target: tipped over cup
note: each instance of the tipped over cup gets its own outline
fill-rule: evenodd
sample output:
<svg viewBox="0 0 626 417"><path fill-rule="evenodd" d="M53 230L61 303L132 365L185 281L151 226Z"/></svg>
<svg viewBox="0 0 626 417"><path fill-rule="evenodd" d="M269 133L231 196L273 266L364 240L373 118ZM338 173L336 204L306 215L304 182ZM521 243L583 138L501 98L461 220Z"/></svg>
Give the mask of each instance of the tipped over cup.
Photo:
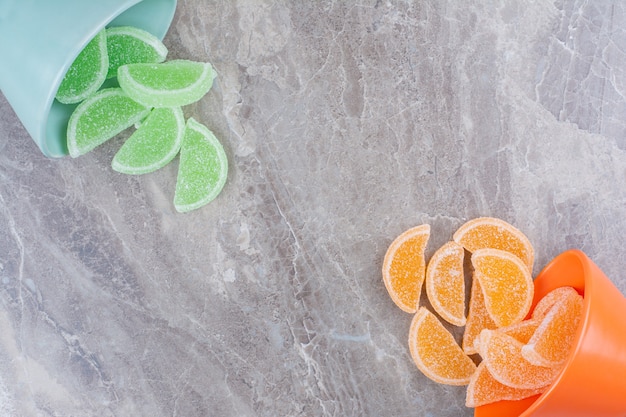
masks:
<svg viewBox="0 0 626 417"><path fill-rule="evenodd" d="M569 250L559 255L544 268L535 280L534 304L550 291L558 287L571 286L584 296L582 317L568 358L560 374L542 395L518 401L502 401L475 408L475 417L611 417L626 417L626 298L591 260L580 250Z"/></svg>
<svg viewBox="0 0 626 417"><path fill-rule="evenodd" d="M67 71L80 52L106 26L132 26L146 30L162 40L170 26L176 9L176 0L111 0L101 1L67 0L44 1L38 0L5 0L0 3L0 55L3 61L0 67L0 89L27 131L45 156L52 157L62 157L68 154L66 142L67 123L75 105L65 105L55 100L56 93Z"/></svg>

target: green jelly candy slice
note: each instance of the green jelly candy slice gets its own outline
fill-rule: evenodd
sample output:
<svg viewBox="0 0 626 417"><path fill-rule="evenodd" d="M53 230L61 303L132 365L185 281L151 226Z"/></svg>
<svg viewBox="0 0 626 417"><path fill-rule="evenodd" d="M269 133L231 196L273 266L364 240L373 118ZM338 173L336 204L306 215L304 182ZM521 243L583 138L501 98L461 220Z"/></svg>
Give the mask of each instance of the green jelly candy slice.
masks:
<svg viewBox="0 0 626 417"><path fill-rule="evenodd" d="M70 156L76 157L84 154L138 122L150 113L150 109L134 101L119 88L110 88L101 90L78 105L70 117L68 125L67 136L68 149Z"/></svg>
<svg viewBox="0 0 626 417"><path fill-rule="evenodd" d="M132 98L136 101L150 107L179 107L198 101L210 90L215 76L212 66L208 63L197 62L185 60L176 60L168 62L153 64L146 63L128 64L118 68L118 81L122 89Z"/></svg>
<svg viewBox="0 0 626 417"><path fill-rule="evenodd" d="M210 202L220 193L226 182L228 167L228 162L226 154L221 144L210 130L192 118L187 121L183 142L181 147L179 165L175 190L174 205L177 211L184 212L196 209Z"/></svg>
<svg viewBox="0 0 626 417"><path fill-rule="evenodd" d="M181 107L161 108L153 109L146 119L139 127L126 141L116 154L112 162L112 168L116 171L127 174L136 175L152 172L166 165L176 156L180 149L185 129L185 120Z"/></svg>
<svg viewBox="0 0 626 417"><path fill-rule="evenodd" d="M109 62L106 40L106 34L103 29L95 36L79 54L70 67L64 77L60 85L55 98L60 102L66 104L78 103L95 93L102 85L106 78Z"/></svg>
<svg viewBox="0 0 626 417"><path fill-rule="evenodd" d="M162 63L166 58L168 51L165 45L156 37L147 31L133 27L125 26L106 28L107 43L107 47L109 59L107 78L112 78L117 76L118 68L123 65L134 63Z"/></svg>

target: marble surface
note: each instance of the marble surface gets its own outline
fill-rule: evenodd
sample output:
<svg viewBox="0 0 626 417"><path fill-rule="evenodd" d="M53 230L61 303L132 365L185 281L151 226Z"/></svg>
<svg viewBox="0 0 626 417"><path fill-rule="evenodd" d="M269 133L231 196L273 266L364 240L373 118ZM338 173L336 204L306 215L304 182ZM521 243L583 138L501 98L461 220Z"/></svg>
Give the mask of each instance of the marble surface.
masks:
<svg viewBox="0 0 626 417"><path fill-rule="evenodd" d="M430 223L433 232L426 254L431 255L465 220L479 216L499 216L522 229L536 246L535 274L560 252L575 247L587 253L624 293L626 210L626 6L620 1L547 0L453 1L317 1L305 2L180 0L166 41L171 57L212 62L219 74L212 92L184 112L210 127L222 141L230 160L229 179L220 197L202 209L179 215L172 207L177 161L152 174L136 177L114 173L109 163L124 138L116 138L81 158L45 159L26 133L4 96L0 96L0 416L472 416L464 406L464 388L439 385L424 377L411 362L406 341L411 316L398 310L385 293L380 271L385 249L400 232L419 223Z"/></svg>

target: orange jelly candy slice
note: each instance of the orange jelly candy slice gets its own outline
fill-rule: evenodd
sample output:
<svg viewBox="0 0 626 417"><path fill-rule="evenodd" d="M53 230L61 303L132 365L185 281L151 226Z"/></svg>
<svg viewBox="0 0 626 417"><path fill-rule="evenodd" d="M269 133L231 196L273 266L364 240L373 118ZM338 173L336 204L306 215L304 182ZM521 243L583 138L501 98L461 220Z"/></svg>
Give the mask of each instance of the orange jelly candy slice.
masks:
<svg viewBox="0 0 626 417"><path fill-rule="evenodd" d="M528 269L518 257L508 252L496 249L480 249L473 252L471 258L474 269L474 277L479 280L485 300L485 304L487 311L498 327L506 326L524 320L530 309L534 294L534 287L531 275Z"/></svg>
<svg viewBox="0 0 626 417"><path fill-rule="evenodd" d="M453 336L436 317L433 313L424 307L420 307L412 320L409 333L409 347L411 355L418 369L433 381L443 384L452 385L465 385L469 383L471 377L476 369L476 365L462 350L456 342Z"/></svg>
<svg viewBox="0 0 626 417"><path fill-rule="evenodd" d="M471 408L503 400L519 400L533 396L542 393L546 387L527 389L513 388L499 382L491 375L484 362L478 365L476 372L472 376L468 385L466 395L466 406Z"/></svg>
<svg viewBox="0 0 626 417"><path fill-rule="evenodd" d="M571 348L581 317L583 305L583 298L575 291L571 292L567 292L565 298L560 300L550 308L532 337L522 349L522 355L526 360L535 365L555 367L560 367L565 361Z"/></svg>
<svg viewBox="0 0 626 417"><path fill-rule="evenodd" d="M553 382L560 371L560 368L537 366L529 362L523 357L521 352L524 345L513 337L496 330L483 330L480 335L480 339L481 355L486 366L493 377L499 382L510 387L524 389L535 389L545 387Z"/></svg>
<svg viewBox="0 0 626 417"><path fill-rule="evenodd" d="M435 311L444 319L450 323L458 326L462 326L466 324L465 309L465 289L464 268L463 264L465 249L454 241L450 241L439 248L433 255L427 265L425 281L426 293L431 304Z"/></svg>
<svg viewBox="0 0 626 417"><path fill-rule="evenodd" d="M504 327L497 330L512 337L524 344L528 343L535 333L541 322L541 320L537 319L530 319Z"/></svg>
<svg viewBox="0 0 626 417"><path fill-rule="evenodd" d="M512 337L523 344L526 344L532 337L541 322L540 320L532 319L527 320L504 327L495 329L497 331ZM474 348L477 353L483 355L483 348L480 335L474 339Z"/></svg>
<svg viewBox="0 0 626 417"><path fill-rule="evenodd" d="M469 309L466 323L462 341L462 347L464 352L469 355L478 353L475 346L475 341L483 329L496 329L496 325L489 315L486 308L484 298L480 284L477 279L473 279L470 295L469 305Z"/></svg>
<svg viewBox="0 0 626 417"><path fill-rule="evenodd" d="M577 294L577 291L573 287L567 286L559 287L549 292L540 299L537 303L535 307L532 312L532 318L542 319L555 304L561 300L564 299L573 294Z"/></svg>
<svg viewBox="0 0 626 417"><path fill-rule="evenodd" d="M415 313L418 308L421 290L425 277L425 260L424 253L430 234L430 227L427 223L407 230L395 239L387 250L383 263L382 273L385 286L391 298L398 307L407 313Z"/></svg>
<svg viewBox="0 0 626 417"><path fill-rule="evenodd" d="M520 258L531 272L534 261L534 250L530 241L521 231L505 221L497 218L487 217L481 217L469 221L462 225L453 235L453 240L460 244L470 252L474 252L479 249L489 248L498 249L510 252Z"/></svg>

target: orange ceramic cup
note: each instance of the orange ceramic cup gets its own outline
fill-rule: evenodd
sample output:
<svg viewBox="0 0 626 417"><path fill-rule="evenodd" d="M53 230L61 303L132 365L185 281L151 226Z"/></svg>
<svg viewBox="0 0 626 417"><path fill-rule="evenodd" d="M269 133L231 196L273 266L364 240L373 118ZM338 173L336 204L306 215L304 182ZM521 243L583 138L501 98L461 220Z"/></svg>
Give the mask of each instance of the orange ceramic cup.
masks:
<svg viewBox="0 0 626 417"><path fill-rule="evenodd" d="M534 304L549 291L562 286L571 286L584 296L583 314L572 349L563 370L556 380L542 395L519 401L503 401L475 408L475 417L610 417L626 417L626 299L596 265L580 250L569 250L559 255L541 271L535 280L535 291Z"/></svg>

